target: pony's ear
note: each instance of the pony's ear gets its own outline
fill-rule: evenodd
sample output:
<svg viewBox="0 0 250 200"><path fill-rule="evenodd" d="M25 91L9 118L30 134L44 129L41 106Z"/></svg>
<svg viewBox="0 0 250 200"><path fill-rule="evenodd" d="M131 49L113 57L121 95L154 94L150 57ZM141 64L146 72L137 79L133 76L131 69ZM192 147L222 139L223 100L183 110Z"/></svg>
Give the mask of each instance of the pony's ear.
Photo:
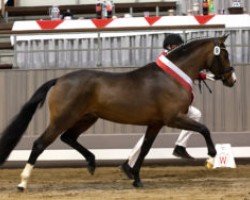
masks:
<svg viewBox="0 0 250 200"><path fill-rule="evenodd" d="M219 38L221 39L219 39L221 43L224 43L227 38L229 35L229 33L225 33L222 37Z"/></svg>

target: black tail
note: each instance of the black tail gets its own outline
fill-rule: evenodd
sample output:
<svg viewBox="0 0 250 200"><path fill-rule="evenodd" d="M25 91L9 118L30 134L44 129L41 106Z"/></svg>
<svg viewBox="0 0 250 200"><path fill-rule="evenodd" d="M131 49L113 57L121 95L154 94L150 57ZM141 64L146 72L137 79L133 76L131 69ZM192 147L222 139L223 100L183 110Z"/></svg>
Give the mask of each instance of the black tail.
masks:
<svg viewBox="0 0 250 200"><path fill-rule="evenodd" d="M11 152L15 147L19 141L26 130L38 106L41 107L44 103L46 99L46 96L50 88L56 84L57 80L58 79L54 79L49 81L44 84L37 90L26 104L22 107L21 111L17 114L13 120L7 127L3 132L1 135L0 142L0 165L3 164L8 157Z"/></svg>

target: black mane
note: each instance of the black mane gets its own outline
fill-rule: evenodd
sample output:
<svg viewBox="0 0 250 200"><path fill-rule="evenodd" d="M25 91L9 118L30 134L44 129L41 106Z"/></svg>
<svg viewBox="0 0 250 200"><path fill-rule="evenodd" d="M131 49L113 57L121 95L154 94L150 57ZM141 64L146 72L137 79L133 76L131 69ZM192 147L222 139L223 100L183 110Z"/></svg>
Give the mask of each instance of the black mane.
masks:
<svg viewBox="0 0 250 200"><path fill-rule="evenodd" d="M194 49L198 49L196 48L206 43L211 41L211 40L215 41L218 40L218 37L210 37L208 38L198 38L198 39L196 38L188 41L188 42L181 45L173 50L169 52L169 55L173 58L177 56L188 54Z"/></svg>

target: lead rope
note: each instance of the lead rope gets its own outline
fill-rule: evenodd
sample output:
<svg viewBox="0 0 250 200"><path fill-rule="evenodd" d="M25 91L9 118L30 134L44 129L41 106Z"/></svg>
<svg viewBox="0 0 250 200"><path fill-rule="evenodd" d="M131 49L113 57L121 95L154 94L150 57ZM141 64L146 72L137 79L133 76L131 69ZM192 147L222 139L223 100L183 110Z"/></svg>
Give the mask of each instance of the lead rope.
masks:
<svg viewBox="0 0 250 200"><path fill-rule="evenodd" d="M201 85L201 81L202 81L210 93L212 93L212 91L208 85L207 84L205 80L201 79L199 79L199 89L201 94L202 92ZM220 52L219 53L218 51L218 55L216 51L215 53L215 50L218 50L218 49L213 48L215 49L214 50L213 54L214 53L216 61L219 62L220 62L219 55ZM215 47L220 47L218 45L217 43L219 42L215 41ZM220 50L220 48L219 48L219 52Z"/></svg>
<svg viewBox="0 0 250 200"><path fill-rule="evenodd" d="M205 80L201 79L203 80L199 79L199 84L198 82L200 92L202 95L202 90L201 83L202 81L210 93L212 93L212 91L208 85Z"/></svg>

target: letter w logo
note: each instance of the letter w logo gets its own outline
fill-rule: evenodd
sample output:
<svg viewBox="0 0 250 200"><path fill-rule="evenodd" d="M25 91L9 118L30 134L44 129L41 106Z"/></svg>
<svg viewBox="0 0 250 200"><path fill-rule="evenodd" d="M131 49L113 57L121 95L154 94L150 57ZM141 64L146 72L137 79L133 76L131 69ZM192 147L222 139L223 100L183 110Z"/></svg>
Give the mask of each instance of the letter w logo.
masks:
<svg viewBox="0 0 250 200"><path fill-rule="evenodd" d="M220 161L220 162L222 165L226 165L227 161L227 156L225 155L223 155L219 157Z"/></svg>

